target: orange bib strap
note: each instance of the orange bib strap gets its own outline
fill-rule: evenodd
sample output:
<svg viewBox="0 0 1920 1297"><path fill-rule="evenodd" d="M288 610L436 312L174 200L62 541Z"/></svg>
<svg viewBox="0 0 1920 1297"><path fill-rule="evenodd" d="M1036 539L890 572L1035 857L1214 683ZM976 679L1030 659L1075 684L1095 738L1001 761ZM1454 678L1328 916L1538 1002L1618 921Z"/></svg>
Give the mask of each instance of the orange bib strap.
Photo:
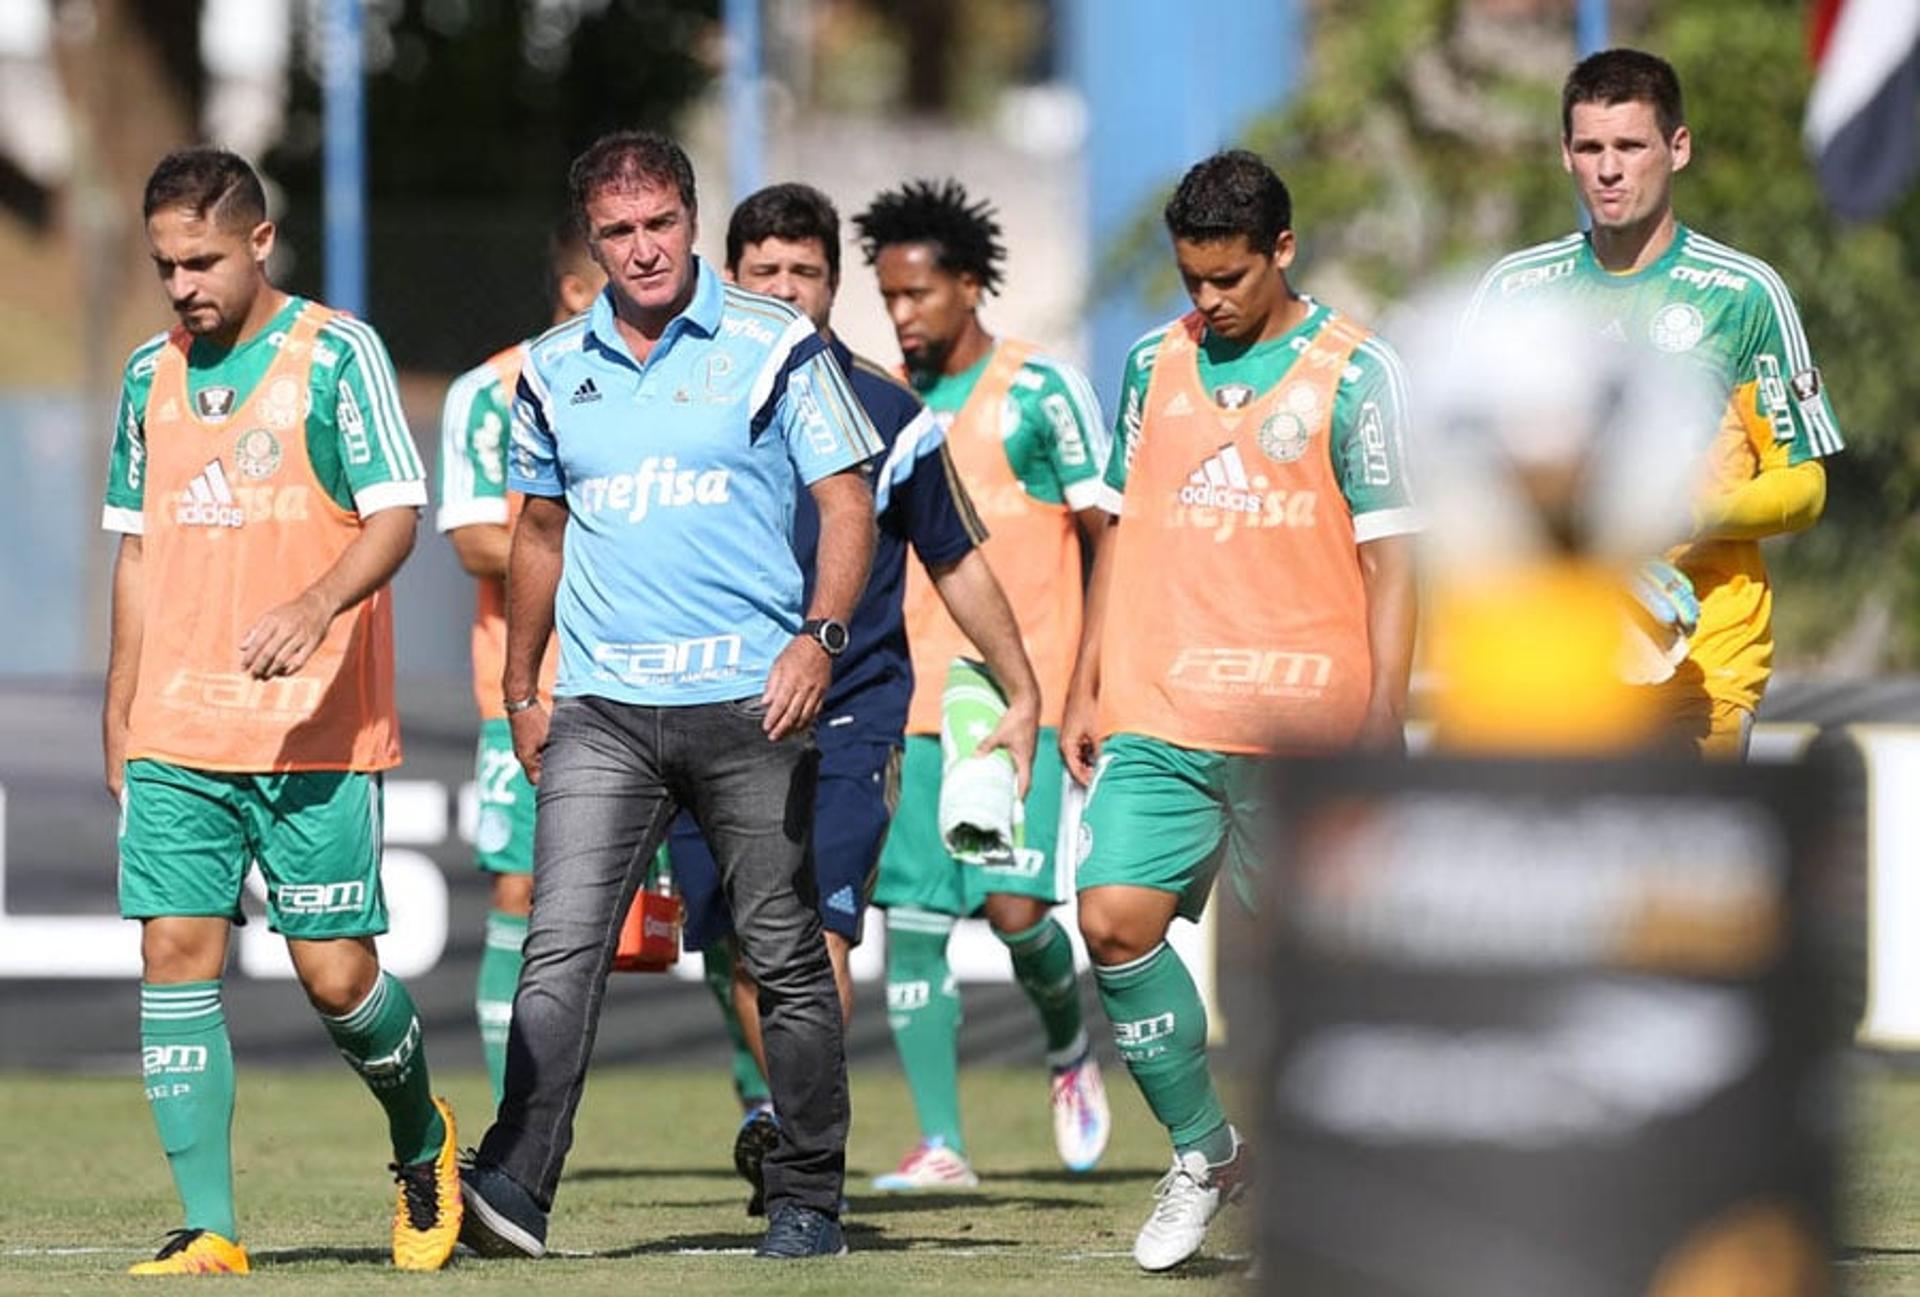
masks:
<svg viewBox="0 0 1920 1297"><path fill-rule="evenodd" d="M1078 645L1082 611L1081 553L1075 517L1064 504L1035 500L1014 472L1003 445L1002 420L1016 378L1036 348L1008 339L997 344L984 373L947 431L948 453L989 535L980 552L1007 595L1041 688L1041 724L1058 725ZM928 734L940 731L941 699L948 663L956 656L979 657L979 653L952 619L922 565L908 564L904 610L915 681L907 725L908 733Z"/></svg>

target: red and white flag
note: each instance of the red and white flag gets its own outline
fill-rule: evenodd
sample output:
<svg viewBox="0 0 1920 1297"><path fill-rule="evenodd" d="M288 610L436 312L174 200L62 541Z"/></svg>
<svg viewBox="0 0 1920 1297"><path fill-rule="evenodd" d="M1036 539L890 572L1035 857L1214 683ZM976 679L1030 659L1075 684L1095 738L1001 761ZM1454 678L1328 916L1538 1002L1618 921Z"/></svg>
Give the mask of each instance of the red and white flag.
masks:
<svg viewBox="0 0 1920 1297"><path fill-rule="evenodd" d="M1817 0L1812 36L1816 74L1803 131L1822 188L1834 210L1851 219L1869 220L1885 212L1910 187L1920 161L1920 0Z"/></svg>

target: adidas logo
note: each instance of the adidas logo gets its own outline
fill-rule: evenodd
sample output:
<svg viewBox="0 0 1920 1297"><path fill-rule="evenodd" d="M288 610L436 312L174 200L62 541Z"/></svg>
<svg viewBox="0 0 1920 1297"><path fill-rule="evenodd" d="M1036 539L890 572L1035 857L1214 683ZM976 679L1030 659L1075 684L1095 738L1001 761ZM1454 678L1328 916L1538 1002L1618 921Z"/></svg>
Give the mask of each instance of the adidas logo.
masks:
<svg viewBox="0 0 1920 1297"><path fill-rule="evenodd" d="M857 913L858 905L851 885L844 885L830 895L824 904L827 909L850 915Z"/></svg>
<svg viewBox="0 0 1920 1297"><path fill-rule="evenodd" d="M1207 459L1190 475L1187 485L1181 488L1178 498L1185 505L1256 514L1262 512L1265 496L1249 478L1237 446L1229 443ZM1266 486L1264 477L1257 485Z"/></svg>
<svg viewBox="0 0 1920 1297"><path fill-rule="evenodd" d="M575 389L570 399L570 405L577 405L601 400L601 395L592 378L588 377L581 382Z"/></svg>
<svg viewBox="0 0 1920 1297"><path fill-rule="evenodd" d="M236 503L220 460L214 459L196 475L182 492L176 508L176 525L240 528L245 522L245 510Z"/></svg>
<svg viewBox="0 0 1920 1297"><path fill-rule="evenodd" d="M1161 411L1162 417L1176 417L1190 415L1193 411L1193 405L1187 393L1183 390L1177 392L1163 407Z"/></svg>

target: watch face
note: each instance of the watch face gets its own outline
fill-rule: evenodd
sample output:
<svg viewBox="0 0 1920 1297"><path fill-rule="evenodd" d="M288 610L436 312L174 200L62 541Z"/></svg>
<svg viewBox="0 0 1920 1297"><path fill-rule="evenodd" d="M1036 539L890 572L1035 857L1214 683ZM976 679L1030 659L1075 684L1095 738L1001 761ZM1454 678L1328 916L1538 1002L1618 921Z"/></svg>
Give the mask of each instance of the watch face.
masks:
<svg viewBox="0 0 1920 1297"><path fill-rule="evenodd" d="M845 650L848 645L850 637L848 629L844 624L834 621L827 621L821 628L822 643L829 653L837 655Z"/></svg>

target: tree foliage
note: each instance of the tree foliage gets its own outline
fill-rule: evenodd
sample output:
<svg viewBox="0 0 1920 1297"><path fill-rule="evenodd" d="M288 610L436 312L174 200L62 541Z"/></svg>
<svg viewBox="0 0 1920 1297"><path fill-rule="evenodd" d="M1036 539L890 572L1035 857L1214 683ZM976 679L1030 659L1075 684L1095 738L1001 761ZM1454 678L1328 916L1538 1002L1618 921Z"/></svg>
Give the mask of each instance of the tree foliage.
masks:
<svg viewBox="0 0 1920 1297"><path fill-rule="evenodd" d="M547 237L565 208L565 176L571 158L602 132L622 128L672 129L678 117L711 80L719 0L583 0L574 4L537 4L522 0L386 0L368 5L366 114L371 314L402 364L444 371L462 369L543 323ZM298 59L288 130L265 164L297 219L284 228L296 256L289 284L309 293L320 289L321 98L312 57Z"/></svg>

